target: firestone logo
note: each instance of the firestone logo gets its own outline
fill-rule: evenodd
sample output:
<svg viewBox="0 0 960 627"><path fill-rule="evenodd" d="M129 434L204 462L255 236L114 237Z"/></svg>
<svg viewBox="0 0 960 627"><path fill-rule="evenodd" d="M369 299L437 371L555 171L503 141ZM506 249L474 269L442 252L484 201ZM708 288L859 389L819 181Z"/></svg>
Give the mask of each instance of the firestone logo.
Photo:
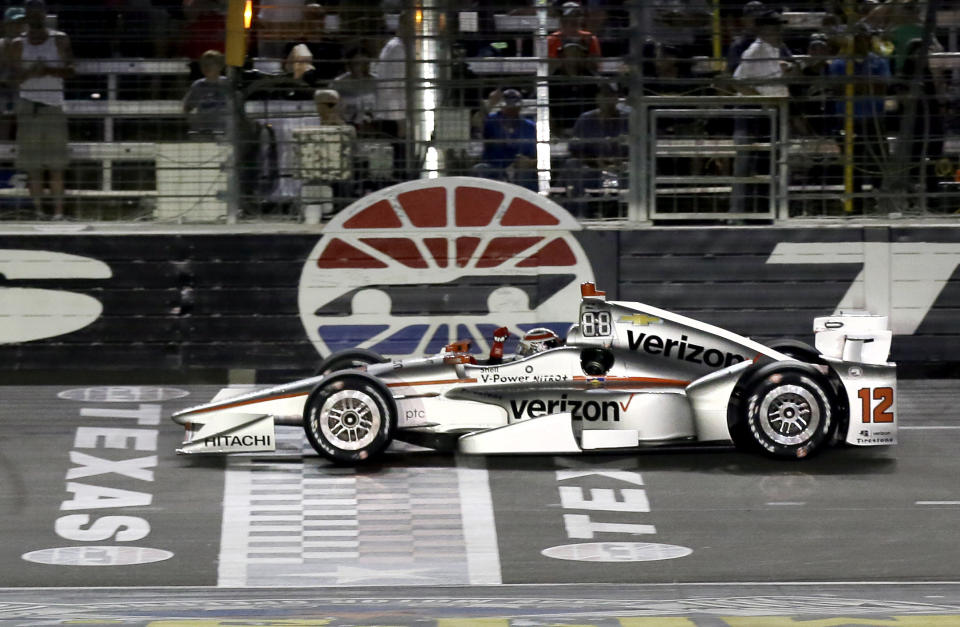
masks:
<svg viewBox="0 0 960 627"><path fill-rule="evenodd" d="M495 181L461 176L407 182L365 197L341 212L329 225L304 265L300 280L299 311L308 336L322 355L353 347L369 348L386 356L401 357L436 353L453 340L472 339L473 353L487 353L495 329L506 324L513 334L506 350L512 350L517 338L532 327L545 326L564 336L577 313L580 283L595 280L589 260L573 233L581 228L574 218L556 203L519 187Z"/></svg>

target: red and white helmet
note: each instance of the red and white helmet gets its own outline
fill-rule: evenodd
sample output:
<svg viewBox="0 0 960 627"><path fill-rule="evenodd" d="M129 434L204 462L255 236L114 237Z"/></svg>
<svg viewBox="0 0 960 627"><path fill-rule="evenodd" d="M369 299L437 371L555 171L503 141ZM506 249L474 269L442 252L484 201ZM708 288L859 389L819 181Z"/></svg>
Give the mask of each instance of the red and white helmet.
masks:
<svg viewBox="0 0 960 627"><path fill-rule="evenodd" d="M558 335L549 329L545 328L534 328L527 332L520 341L517 350L518 355L525 357L531 355L553 348L561 346L562 342Z"/></svg>

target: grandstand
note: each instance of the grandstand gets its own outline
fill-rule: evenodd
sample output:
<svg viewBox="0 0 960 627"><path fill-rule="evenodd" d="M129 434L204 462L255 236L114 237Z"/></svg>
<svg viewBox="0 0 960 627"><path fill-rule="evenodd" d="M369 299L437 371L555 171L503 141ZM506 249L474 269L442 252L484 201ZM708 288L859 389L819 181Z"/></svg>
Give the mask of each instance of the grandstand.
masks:
<svg viewBox="0 0 960 627"><path fill-rule="evenodd" d="M0 158L0 217L7 222L60 219L53 168L40 192L35 168L24 167L22 102L38 89L61 90L68 131L62 218L71 222L138 221L162 223L323 222L360 196L400 181L447 175L487 176L514 182L554 199L581 220L635 223L769 223L785 220L955 216L960 206L960 10L944 1L875 3L806 1L789 7L703 0L673 1L506 2L265 0L252 3L240 64L226 66L218 79L203 76L202 52L226 49L230 4L243 8L243 1L212 0L79 3L68 0L47 5L45 25L69 36L75 60L53 59L67 68L61 83L33 85L57 73L28 73L29 19L14 1L6 4ZM333 118L322 118L314 92L333 89L340 95ZM337 149L316 150L317 141Z"/></svg>

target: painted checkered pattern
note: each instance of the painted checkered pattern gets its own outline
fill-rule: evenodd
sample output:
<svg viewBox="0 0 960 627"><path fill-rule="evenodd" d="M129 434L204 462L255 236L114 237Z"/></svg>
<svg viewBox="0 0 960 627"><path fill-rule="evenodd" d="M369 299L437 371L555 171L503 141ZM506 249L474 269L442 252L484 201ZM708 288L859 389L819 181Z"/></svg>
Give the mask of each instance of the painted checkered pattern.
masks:
<svg viewBox="0 0 960 627"><path fill-rule="evenodd" d="M223 586L384 585L469 584L475 558L469 560L464 528L465 509L460 494L461 474L448 467L388 466L371 471L331 466L316 456L299 429L277 429L278 454L230 458L226 472L224 513L219 582Z"/></svg>

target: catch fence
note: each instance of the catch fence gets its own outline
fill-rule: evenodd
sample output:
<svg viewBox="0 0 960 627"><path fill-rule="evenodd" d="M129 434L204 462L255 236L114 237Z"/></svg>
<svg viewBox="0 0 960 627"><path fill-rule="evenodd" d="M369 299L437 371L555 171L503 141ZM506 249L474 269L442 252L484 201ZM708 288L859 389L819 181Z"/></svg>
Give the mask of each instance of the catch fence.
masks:
<svg viewBox="0 0 960 627"><path fill-rule="evenodd" d="M468 174L510 181L549 196L584 221L652 222L770 222L778 220L956 216L960 206L960 10L942 0L869 4L808 2L789 7L703 0L686 2L473 2L463 6L447 0L384 2L265 2L254 5L245 66L220 70L218 55L202 53L224 48L227 2L200 0L191 3L145 2L132 9L98 2L96 10L66 2L51 7L45 22L70 36L76 60L61 89L68 130L66 152L64 214L68 220L178 223L321 222L365 194L406 179ZM11 222L50 219L57 211L56 167L25 157L16 133L33 133L21 112L28 59L7 54L5 105L0 122L0 218ZM31 27L8 10L6 49L28 50L12 43ZM44 176L43 192L29 183Z"/></svg>

